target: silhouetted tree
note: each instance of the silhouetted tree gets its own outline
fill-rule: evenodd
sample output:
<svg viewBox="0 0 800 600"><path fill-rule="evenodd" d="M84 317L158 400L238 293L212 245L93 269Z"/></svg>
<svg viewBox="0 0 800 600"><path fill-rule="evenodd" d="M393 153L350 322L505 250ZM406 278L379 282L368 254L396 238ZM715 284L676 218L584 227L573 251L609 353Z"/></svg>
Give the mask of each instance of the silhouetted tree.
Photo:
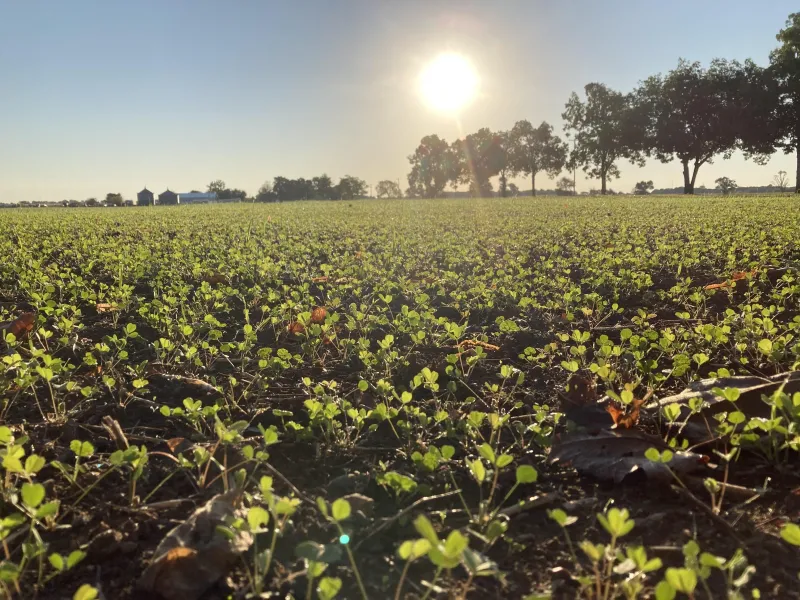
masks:
<svg viewBox="0 0 800 600"><path fill-rule="evenodd" d="M447 142L436 135L430 135L424 137L415 151L408 158L412 168L408 176L409 190L413 196L433 198L440 197L453 175L453 160L450 147Z"/></svg>
<svg viewBox="0 0 800 600"><path fill-rule="evenodd" d="M733 191L738 188L737 183L733 180L727 177L722 177L715 180L716 185L723 195L727 196Z"/></svg>
<svg viewBox="0 0 800 600"><path fill-rule="evenodd" d="M566 105L566 109L562 116L565 120L565 131L576 142L569 161L579 166L592 178L601 179L601 194L607 194L607 179L619 177L620 172L615 163L620 159L624 158L642 167L644 163L642 152L645 129L641 116L635 108L630 95L625 95L598 83L591 83L585 86L586 101L582 102L577 94L573 93Z"/></svg>
<svg viewBox="0 0 800 600"><path fill-rule="evenodd" d="M360 178L347 175L344 175L334 189L337 198L344 200L350 200L365 196L367 192L368 186L366 182Z"/></svg>
<svg viewBox="0 0 800 600"><path fill-rule="evenodd" d="M376 198L402 198L402 192L398 183L391 180L381 180L376 187Z"/></svg>
<svg viewBox="0 0 800 600"><path fill-rule="evenodd" d="M796 174L795 193L800 193L800 12L790 14L787 20L786 25L776 36L781 45L770 54L771 71L779 83L780 100L776 114L778 147L780 147L787 153L796 152Z"/></svg>
<svg viewBox="0 0 800 600"><path fill-rule="evenodd" d="M557 182L556 187L556 195L575 195L574 185L574 181L570 178L565 176L560 178Z"/></svg>
<svg viewBox="0 0 800 600"><path fill-rule="evenodd" d="M636 183L632 192L636 195L648 195L654 189L654 185L652 180L648 181L641 181Z"/></svg>
<svg viewBox="0 0 800 600"><path fill-rule="evenodd" d="M785 192L788 186L788 180L787 171L781 170L773 177L773 185L779 188L781 193Z"/></svg>
<svg viewBox="0 0 800 600"><path fill-rule="evenodd" d="M107 193L105 200L105 204L108 206L123 206L124 202L122 194L118 193Z"/></svg>
<svg viewBox="0 0 800 600"><path fill-rule="evenodd" d="M536 174L542 171L546 172L552 180L564 167L567 156L567 147L558 136L553 135L553 127L544 121L535 129L528 120L521 120L516 123L509 134L511 163L516 173L531 177L532 190L531 195L536 196Z"/></svg>

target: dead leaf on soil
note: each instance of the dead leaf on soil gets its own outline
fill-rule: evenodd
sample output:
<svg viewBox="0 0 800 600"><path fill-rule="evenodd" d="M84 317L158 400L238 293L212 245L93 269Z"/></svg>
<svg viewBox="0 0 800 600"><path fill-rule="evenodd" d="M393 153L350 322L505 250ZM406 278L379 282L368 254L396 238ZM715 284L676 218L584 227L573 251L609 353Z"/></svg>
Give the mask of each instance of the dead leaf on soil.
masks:
<svg viewBox="0 0 800 600"><path fill-rule="evenodd" d="M98 313L110 312L118 310L118 307L112 304L106 303L96 303L96 309Z"/></svg>
<svg viewBox="0 0 800 600"><path fill-rule="evenodd" d="M165 440L165 443L168 447L170 451L174 454L176 450L186 439L182 437L175 437L177 438L172 438Z"/></svg>
<svg viewBox="0 0 800 600"><path fill-rule="evenodd" d="M178 383L187 387L195 389L195 393L212 394L219 394L218 390L211 384L200 379L187 377L179 375L165 374L155 374L151 377L158 378L162 378L172 382Z"/></svg>
<svg viewBox="0 0 800 600"><path fill-rule="evenodd" d="M302 333L305 329L302 323L296 321L291 323L287 326L287 330L289 333L298 334Z"/></svg>
<svg viewBox="0 0 800 600"><path fill-rule="evenodd" d="M678 394L664 398L648 405L647 409L663 410L666 406L678 404L680 412L675 422L680 429L681 436L695 444L715 438L714 426L716 422L714 415L724 412L741 412L749 418L770 418L771 408L761 397L770 396L782 386L784 392L790 396L796 392L800 392L800 371L793 371L766 378L754 376L737 376L707 379L695 382ZM733 403L715 393L714 388L724 389L733 387L739 391L739 398ZM693 414L689 404L700 400L706 404L698 412Z"/></svg>
<svg viewBox="0 0 800 600"><path fill-rule="evenodd" d="M252 535L247 531L233 530L232 538L220 533L217 527L225 525L234 518L244 516L244 510L240 507L241 491L234 490L216 496L197 510L185 521L169 532L156 549L152 562L142 574L138 584L141 589L159 594L167 600L195 600L224 575L237 560L241 554L249 549L253 541Z"/></svg>
<svg viewBox="0 0 800 600"><path fill-rule="evenodd" d="M327 311L325 307L316 307L312 310L311 317L311 323L315 323L319 324L324 322L327 315Z"/></svg>
<svg viewBox="0 0 800 600"><path fill-rule="evenodd" d="M489 343L478 340L473 340L463 340L458 344L458 348L465 350L476 347L480 347L486 350L491 351L499 351L500 347Z"/></svg>
<svg viewBox="0 0 800 600"><path fill-rule="evenodd" d="M606 410L611 416L615 427L622 427L626 429L630 429L638 423L640 414L640 410L642 406L646 401L645 399L635 399L631 402L630 407L621 406L614 402L609 402L606 406Z"/></svg>
<svg viewBox="0 0 800 600"><path fill-rule="evenodd" d="M556 438L551 449L549 461L571 464L580 474L620 483L628 477L638 473L644 474L650 482L672 483L674 479L665 465L651 461L645 457L645 452L650 448L655 448L661 451L669 449L674 453L668 467L680 476L703 468L707 462L706 457L695 453L672 450L660 438L651 436L637 430L610 430L604 429L595 434L577 433L565 434Z"/></svg>
<svg viewBox="0 0 800 600"><path fill-rule="evenodd" d="M18 339L19 339L33 329L36 319L35 313L31 312L21 313L19 317L11 321L0 322L0 329L12 334Z"/></svg>
<svg viewBox="0 0 800 600"><path fill-rule="evenodd" d="M312 279L312 283L325 283L329 280L328 276L317 276L319 277L315 277Z"/></svg>
<svg viewBox="0 0 800 600"><path fill-rule="evenodd" d="M746 279L748 275L754 276L758 273L757 269L754 269L748 272L734 271L730 279L722 282L714 283L705 286L704 289L707 290L723 289L731 286L731 282L739 281Z"/></svg>

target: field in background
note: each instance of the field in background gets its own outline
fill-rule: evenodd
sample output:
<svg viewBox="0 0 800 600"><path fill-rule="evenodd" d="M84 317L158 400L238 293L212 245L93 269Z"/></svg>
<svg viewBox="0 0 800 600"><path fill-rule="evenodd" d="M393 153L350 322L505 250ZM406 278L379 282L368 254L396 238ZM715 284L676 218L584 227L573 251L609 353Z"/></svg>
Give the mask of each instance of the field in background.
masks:
<svg viewBox="0 0 800 600"><path fill-rule="evenodd" d="M5 456L17 454L21 470L6 461L1 516L23 515L6 526L7 590L40 588L40 598L58 597L84 583L101 584L107 598L152 597L133 588L164 535L214 495L244 485L245 528L258 542L204 598L272 589L305 597L309 556L327 567L310 587L321 598L341 584L340 598L391 597L402 577L401 597L421 597L438 571L431 597L521 597L550 590L559 598L596 586L590 551L576 548L584 540L607 545L611 536L594 515L611 507L627 508L636 526L622 541L660 559L659 568L609 571L602 584L622 586L628 572L649 596L671 568L703 574L684 546L694 539L702 551L727 560L740 548L754 569L740 586L774 598L796 595L799 552L778 535L800 510L797 446L800 408L772 411L782 426L747 447L738 420L710 421L709 428L742 452L724 461L708 444L695 450L720 467L706 475L754 492L743 497L728 492L715 516L709 492L690 491L707 509L661 482L611 481L547 459L572 419L592 428L610 413L593 405L594 394L575 396L575 382L617 396L632 428L688 446L678 435L660 433L656 422L633 418L638 399L662 399L708 377L745 375L762 378L800 369L800 200L759 196L752 198L528 198L477 200L312 202L291 204L93 209L16 210L0 212L0 321L4 321L1 430ZM443 556L430 551L408 567L398 547L427 533L449 541ZM718 598L734 587L716 567L705 582ZM572 555L552 508L578 518L567 529L577 554ZM59 570L48 556L76 551L77 565ZM348 496L349 512L340 503L319 508L317 496L329 503ZM743 427L760 431L745 409ZM531 497L539 497L522 510L506 510Z"/></svg>

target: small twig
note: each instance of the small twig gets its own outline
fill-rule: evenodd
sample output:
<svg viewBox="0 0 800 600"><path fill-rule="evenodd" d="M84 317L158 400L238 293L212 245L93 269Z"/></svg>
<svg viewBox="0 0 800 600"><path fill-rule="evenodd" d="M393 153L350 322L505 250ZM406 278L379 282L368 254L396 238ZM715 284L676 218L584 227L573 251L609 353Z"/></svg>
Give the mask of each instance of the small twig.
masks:
<svg viewBox="0 0 800 600"><path fill-rule="evenodd" d="M138 509L143 511L152 510L156 511L161 510L165 510L177 507L185 503L192 503L193 501L188 498L184 498L180 499L174 499L156 502L144 505L138 507Z"/></svg>
<svg viewBox="0 0 800 600"><path fill-rule="evenodd" d="M129 443L118 421L107 415L102 418L102 425L116 445L119 450L127 450L129 447Z"/></svg>
<svg viewBox="0 0 800 600"><path fill-rule="evenodd" d="M461 493L460 489L433 496L428 496L419 499L400 511L395 515L384 520L381 524L374 528L359 540L352 550L356 551L366 540L385 529L390 525L398 520L419 506L425 503L446 498Z"/></svg>
<svg viewBox="0 0 800 600"><path fill-rule="evenodd" d="M500 511L499 514L509 517L516 515L524 511L541 508L545 506L549 506L559 498L559 495L555 493L549 493L543 495L530 497Z"/></svg>
<svg viewBox="0 0 800 600"><path fill-rule="evenodd" d="M282 480L286 485L290 487L295 494L305 502L313 505L314 501L304 494L290 481L273 466L267 462L261 463L276 476Z"/></svg>

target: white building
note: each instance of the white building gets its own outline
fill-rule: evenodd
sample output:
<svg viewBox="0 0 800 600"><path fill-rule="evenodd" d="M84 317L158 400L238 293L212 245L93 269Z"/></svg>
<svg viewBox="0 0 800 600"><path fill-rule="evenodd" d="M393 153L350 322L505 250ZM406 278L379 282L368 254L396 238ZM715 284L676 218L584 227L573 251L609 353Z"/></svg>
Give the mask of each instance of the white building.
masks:
<svg viewBox="0 0 800 600"><path fill-rule="evenodd" d="M193 192L189 193L179 193L179 204L193 204L214 203L218 201L218 197L216 192L203 193L201 192Z"/></svg>

